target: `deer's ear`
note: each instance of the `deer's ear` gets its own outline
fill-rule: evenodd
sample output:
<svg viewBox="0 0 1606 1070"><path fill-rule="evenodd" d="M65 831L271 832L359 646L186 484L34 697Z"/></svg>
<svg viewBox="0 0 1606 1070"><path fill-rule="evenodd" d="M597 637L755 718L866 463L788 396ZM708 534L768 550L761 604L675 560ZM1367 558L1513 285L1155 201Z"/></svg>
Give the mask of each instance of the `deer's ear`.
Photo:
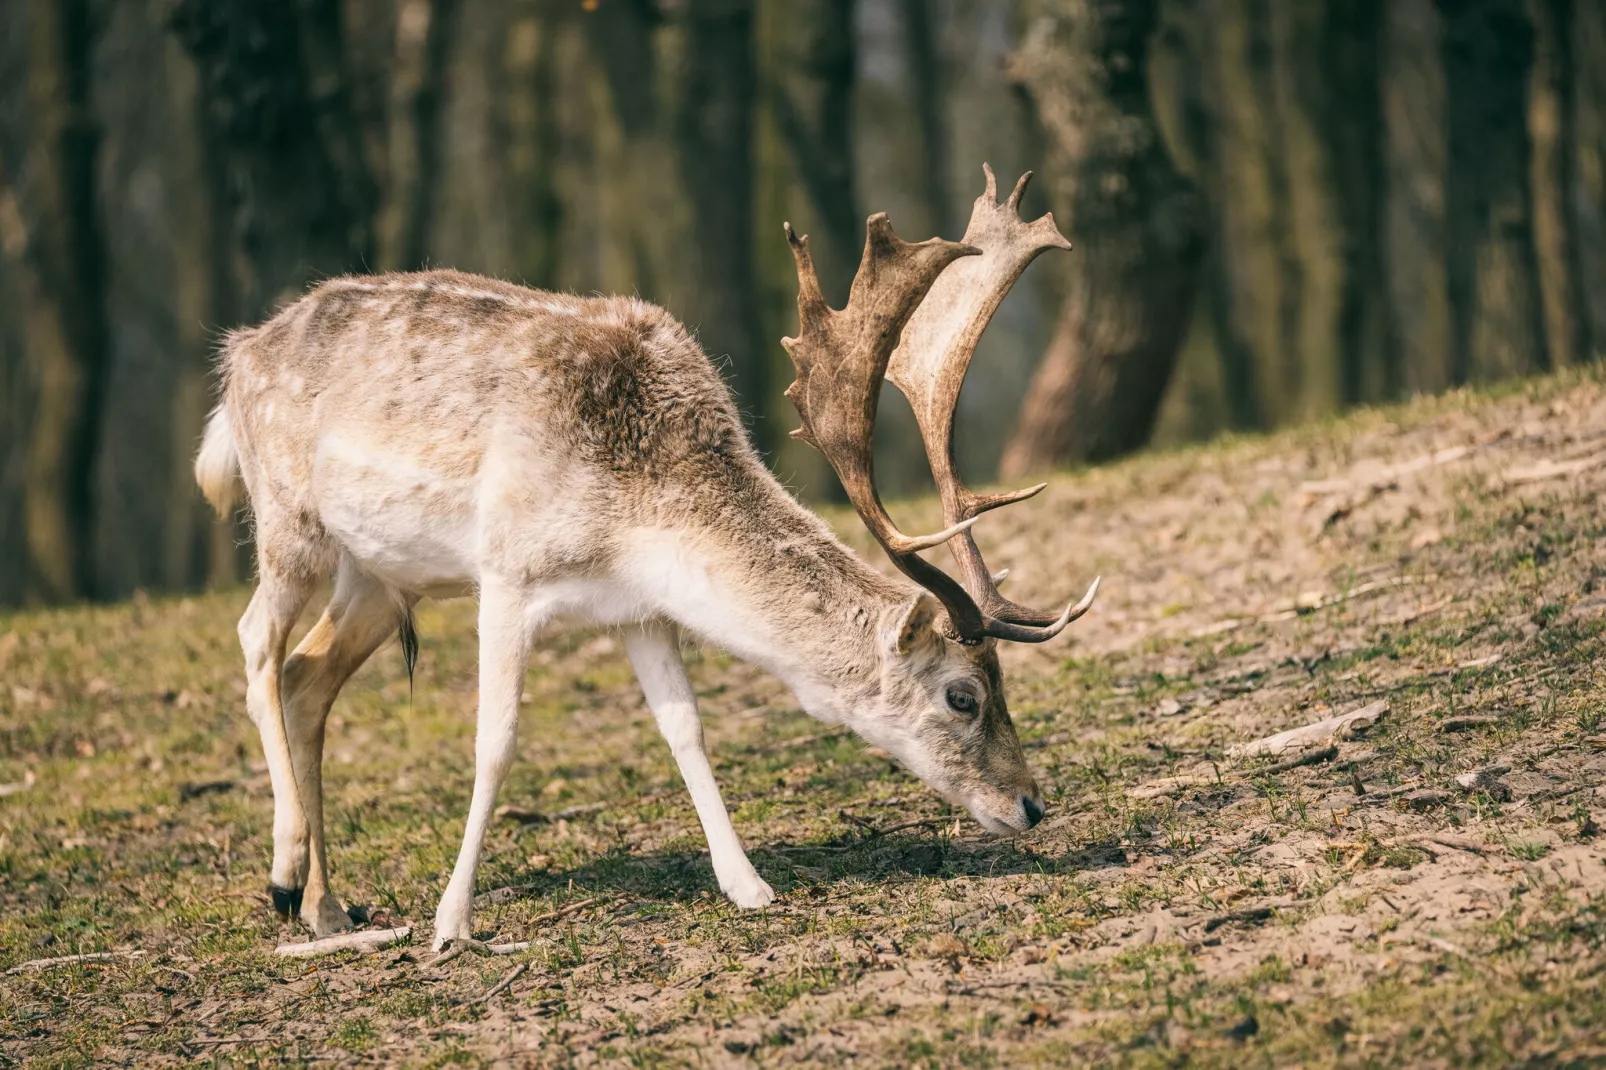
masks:
<svg viewBox="0 0 1606 1070"><path fill-rule="evenodd" d="M891 646L898 655L906 655L915 649L920 643L936 636L934 626L942 608L940 603L930 594L923 591L911 601L900 608L894 616L894 627L891 632Z"/></svg>

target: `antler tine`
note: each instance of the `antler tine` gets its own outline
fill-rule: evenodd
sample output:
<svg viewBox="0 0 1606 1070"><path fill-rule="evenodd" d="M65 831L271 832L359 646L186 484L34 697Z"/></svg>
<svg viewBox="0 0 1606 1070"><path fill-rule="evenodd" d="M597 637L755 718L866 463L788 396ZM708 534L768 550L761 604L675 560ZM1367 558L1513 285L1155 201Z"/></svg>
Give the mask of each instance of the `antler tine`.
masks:
<svg viewBox="0 0 1606 1070"><path fill-rule="evenodd" d="M996 177L984 163L985 189L976 201L963 241L982 249L982 256L956 263L938 279L904 328L901 343L890 359L887 377L907 396L913 408L942 500L945 519L952 525L1040 493L1045 484L1012 492L978 496L958 479L953 450L954 415L963 382L978 341L997 308L1027 266L1047 248L1071 249L1049 213L1028 224L1020 219L1017 210L1032 173L1023 174L1004 203L998 203ZM961 567L966 587L981 608L984 635L1016 641L1040 642L1052 637L1087 610L1097 590L1097 581L1082 600L1056 615L1019 605L1000 595L972 535L967 530L951 547Z"/></svg>
<svg viewBox="0 0 1606 1070"><path fill-rule="evenodd" d="M936 534L911 538L898 530L879 499L873 473L873 430L880 390L890 356L907 321L945 268L959 258L979 256L979 248L935 238L917 244L897 238L884 212L868 218L865 249L845 309L831 310L821 292L805 236L796 235L789 223L784 226L799 272L799 335L781 340L796 367L797 377L785 392L799 410L802 425L791 434L819 450L833 467L857 512L900 570L933 593L947 608L951 624L959 634L980 636L984 628L981 611L962 585L916 555L966 532L977 518L964 516Z"/></svg>

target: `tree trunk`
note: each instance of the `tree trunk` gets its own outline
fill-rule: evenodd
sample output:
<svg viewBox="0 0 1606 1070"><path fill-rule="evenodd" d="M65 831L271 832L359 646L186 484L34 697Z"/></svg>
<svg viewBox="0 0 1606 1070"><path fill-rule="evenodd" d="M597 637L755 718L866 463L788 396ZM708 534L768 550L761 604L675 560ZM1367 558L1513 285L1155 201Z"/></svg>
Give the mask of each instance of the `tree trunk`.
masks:
<svg viewBox="0 0 1606 1070"><path fill-rule="evenodd" d="M236 321L230 285L230 219L224 159L209 135L194 70L184 63L173 71L171 114L192 117L181 142L186 185L193 191L181 219L181 252L175 257L173 302L177 347L173 357L180 366L170 409L172 451L168 490L169 529L165 557L165 580L170 588L181 589L204 585L223 586L236 582L242 572L242 550L249 542L249 531L233 516L219 520L197 490L193 474L194 457L214 395L212 363L216 326Z"/></svg>
<svg viewBox="0 0 1606 1070"><path fill-rule="evenodd" d="M1548 349L1554 366L1567 366L1586 359L1591 349L1588 310L1583 297L1583 271L1579 248L1580 225L1576 209L1578 129L1573 60L1573 0L1528 0L1535 31L1536 52L1530 98L1529 123L1532 145L1533 224Z"/></svg>
<svg viewBox="0 0 1606 1070"><path fill-rule="evenodd" d="M1446 266L1451 317L1449 369L1454 383L1520 374L1549 367L1534 243L1530 145L1528 134L1528 88L1534 50L1534 33L1521 0L1437 0L1444 23L1443 43L1447 96Z"/></svg>
<svg viewBox="0 0 1606 1070"><path fill-rule="evenodd" d="M513 265L519 281L542 289L559 287L564 212L557 188L557 169L560 146L556 70L559 27L556 19L533 16L518 17L510 25L499 79L492 80L493 120L496 124L496 140L507 146L506 167L509 201L512 207Z"/></svg>
<svg viewBox="0 0 1606 1070"><path fill-rule="evenodd" d="M860 210L856 189L853 116L856 58L853 0L791 0L777 16L776 47L771 102L778 128L791 153L809 203L811 217L792 221L811 234L811 249L825 296L835 308L843 306L864 245L865 219Z"/></svg>
<svg viewBox="0 0 1606 1070"><path fill-rule="evenodd" d="M1576 122L1574 148L1578 183L1571 198L1578 225L1574 246L1580 261L1583 303L1590 328L1587 357L1597 360L1606 358L1606 4L1586 3L1574 5L1572 28L1572 68L1576 81L1572 108Z"/></svg>
<svg viewBox="0 0 1606 1070"><path fill-rule="evenodd" d="M754 161L753 157L754 29L752 0L689 0L680 16L683 35L682 69L676 81L674 128L679 169L691 210L694 230L688 247L695 255L689 268L698 282L686 313L706 351L717 360L729 358L727 378L748 420L762 409L768 397L767 353L760 332L753 250Z"/></svg>
<svg viewBox="0 0 1606 1070"><path fill-rule="evenodd" d="M27 597L53 602L97 595L93 550L95 479L109 342L105 303L105 254L96 187L99 130L89 99L93 29L87 0L38 0L31 9L31 54L28 89L33 143L27 214L38 221L25 243L31 274L26 331L36 390L32 435L28 445L24 516L28 561Z"/></svg>
<svg viewBox="0 0 1606 1070"><path fill-rule="evenodd" d="M1017 54L1018 73L1034 97L1054 147L1057 178L1050 192L1078 252L1056 331L1023 406L1019 428L1000 465L1006 478L1053 464L1110 457L1140 447L1149 437L1189 316L1204 248L1201 202L1194 188L1176 169L1160 141L1147 87L1147 53L1159 6L1152 0L1044 0L1034 5L1033 30Z"/></svg>
<svg viewBox="0 0 1606 1070"><path fill-rule="evenodd" d="M585 17L595 56L606 77L627 174L620 176L641 293L664 304L698 334L702 345L715 359L729 358L728 377L744 413L761 411L767 392L766 359L760 337L752 254L753 10L751 0L689 0L667 15L642 0L603 6ZM678 58L660 94L659 59Z"/></svg>
<svg viewBox="0 0 1606 1070"><path fill-rule="evenodd" d="M387 269L416 270L426 266L428 235L441 169L442 135L441 127L447 84L447 61L451 50L458 0L403 0L396 17L395 70L391 95L387 199L379 227L380 263Z"/></svg>
<svg viewBox="0 0 1606 1070"><path fill-rule="evenodd" d="M248 320L258 319L316 279L374 265L376 188L352 102L338 0L179 0L172 25L198 67L209 132L222 152L230 197L238 313Z"/></svg>
<svg viewBox="0 0 1606 1070"><path fill-rule="evenodd" d="M1387 315L1388 262L1384 254L1384 144L1381 82L1384 0L1328 0L1321 25L1316 82L1307 84L1325 148L1325 178L1330 187L1335 209L1340 266L1337 351L1340 399L1345 405L1396 397L1402 386Z"/></svg>
<svg viewBox="0 0 1606 1070"><path fill-rule="evenodd" d="M945 91L949 80L945 77L931 6L927 0L902 0L901 10L916 113L920 130L920 155L917 179L927 217L923 233L956 237L964 228L953 218L954 208L948 177L949 155L947 119L945 113Z"/></svg>
<svg viewBox="0 0 1606 1070"><path fill-rule="evenodd" d="M1389 0L1384 13L1381 81L1385 172L1384 253L1389 269L1387 274L1389 330L1400 354L1401 389L1410 392L1439 392L1451 385L1450 352L1450 308L1448 300L1444 194L1446 178L1445 118L1447 107L1442 40L1443 26L1433 0Z"/></svg>

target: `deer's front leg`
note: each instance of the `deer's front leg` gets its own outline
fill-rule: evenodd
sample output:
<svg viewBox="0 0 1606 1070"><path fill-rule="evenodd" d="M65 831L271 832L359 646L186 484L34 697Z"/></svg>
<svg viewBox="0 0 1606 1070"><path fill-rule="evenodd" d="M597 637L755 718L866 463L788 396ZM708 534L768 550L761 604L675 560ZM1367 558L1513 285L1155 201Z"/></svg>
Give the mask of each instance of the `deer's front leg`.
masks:
<svg viewBox="0 0 1606 1070"><path fill-rule="evenodd" d="M655 719L675 758L690 793L710 848L713 869L722 891L739 906L752 909L770 904L775 892L754 870L735 832L706 755L703 732L693 692L680 657L677 634L672 624L654 621L626 633L626 650Z"/></svg>
<svg viewBox="0 0 1606 1070"><path fill-rule="evenodd" d="M486 828L494 810L496 796L515 754L520 700L535 624L526 591L497 579L485 576L480 589L479 622L479 707L477 724L475 782L462 848L436 914L435 950L440 950L448 940L471 938L475 876Z"/></svg>

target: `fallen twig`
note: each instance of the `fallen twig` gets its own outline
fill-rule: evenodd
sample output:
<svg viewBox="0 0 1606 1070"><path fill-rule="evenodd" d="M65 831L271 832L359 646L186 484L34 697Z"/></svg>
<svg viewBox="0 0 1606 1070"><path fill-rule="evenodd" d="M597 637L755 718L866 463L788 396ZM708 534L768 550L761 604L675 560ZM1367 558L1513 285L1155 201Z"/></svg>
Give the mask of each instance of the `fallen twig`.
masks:
<svg viewBox="0 0 1606 1070"><path fill-rule="evenodd" d="M35 773L31 770L25 770L23 780L4 784L0 784L0 797L3 797L24 792L31 790L36 782Z"/></svg>
<svg viewBox="0 0 1606 1070"><path fill-rule="evenodd" d="M1250 770L1253 775L1271 775L1283 772L1305 765L1314 764L1331 760L1337 757L1338 748L1335 744L1322 747L1316 747L1305 750L1293 756L1260 769Z"/></svg>
<svg viewBox="0 0 1606 1070"><path fill-rule="evenodd" d="M447 947L434 959L426 965L430 968L441 966L471 951L480 955L507 955L526 950L532 945L530 941L501 944L491 944L471 938L450 940Z"/></svg>
<svg viewBox="0 0 1606 1070"><path fill-rule="evenodd" d="M144 955L146 951L137 949L125 951L84 953L27 961L15 965L6 970L6 975L14 975L26 972L32 972L70 965L108 962L125 957L136 957Z"/></svg>
<svg viewBox="0 0 1606 1070"><path fill-rule="evenodd" d="M1451 941L1430 935L1421 935L1410 938L1415 942L1436 950L1456 956L1480 970L1491 970L1499 976L1508 980L1512 978L1512 973L1487 955L1474 955Z"/></svg>
<svg viewBox="0 0 1606 1070"><path fill-rule="evenodd" d="M924 827L940 830L946 823L935 819L918 819L886 827L881 827L841 809L838 816L864 830L869 838L879 837L917 827Z"/></svg>
<svg viewBox="0 0 1606 1070"><path fill-rule="evenodd" d="M446 963L469 951L479 954L501 955L509 954L528 949L531 945L529 941L504 944L489 944L477 940L452 940L444 951L427 965L431 968ZM530 920L529 925L537 925L563 918L603 902L606 897L592 897L540 915ZM619 895L612 898L610 905L624 901L629 896Z"/></svg>
<svg viewBox="0 0 1606 1070"><path fill-rule="evenodd" d="M1587 456L1560 462L1546 458L1531 466L1513 468L1490 478L1491 489L1520 485L1578 474L1606 463L1606 452L1598 452Z"/></svg>
<svg viewBox="0 0 1606 1070"><path fill-rule="evenodd" d="M1131 798L1146 799L1171 796L1188 787L1209 785L1222 783L1221 778L1203 774L1183 774L1156 780L1133 788L1127 793Z"/></svg>
<svg viewBox="0 0 1606 1070"><path fill-rule="evenodd" d="M510 820L523 824L541 824L570 819L602 811L607 807L608 803L592 803L571 806L549 813L511 805L503 805L495 810L495 816L501 819Z"/></svg>
<svg viewBox="0 0 1606 1070"><path fill-rule="evenodd" d="M412 931L410 925L397 928L343 933L299 943L279 945L275 950L276 955L290 957L312 957L347 950L371 952L408 938Z"/></svg>
<svg viewBox="0 0 1606 1070"><path fill-rule="evenodd" d="M1398 842L1409 845L1418 845L1430 843L1453 849L1481 855L1495 853L1500 849L1496 845L1480 844L1470 840L1441 833L1427 833L1410 836Z"/></svg>
<svg viewBox="0 0 1606 1070"><path fill-rule="evenodd" d="M529 966L528 961L519 964L505 977L496 985L479 997L466 1001L464 1005L473 1005L488 1002L496 996L507 990L513 983L518 978L528 970Z"/></svg>
<svg viewBox="0 0 1606 1070"><path fill-rule="evenodd" d="M1390 710L1387 700L1379 700L1353 711L1246 743L1229 747L1227 753L1229 757L1278 756L1291 750L1302 750L1334 740L1343 740L1376 724Z"/></svg>
<svg viewBox="0 0 1606 1070"><path fill-rule="evenodd" d="M1261 921L1272 917L1277 911L1285 909L1293 904L1290 899L1213 915L1203 921L1203 932L1209 933L1226 924L1245 921Z"/></svg>
<svg viewBox="0 0 1606 1070"><path fill-rule="evenodd" d="M181 784L179 788L179 802L185 802L208 794L221 793L231 790L236 786L236 781L229 779L222 779L209 781L195 782Z"/></svg>

